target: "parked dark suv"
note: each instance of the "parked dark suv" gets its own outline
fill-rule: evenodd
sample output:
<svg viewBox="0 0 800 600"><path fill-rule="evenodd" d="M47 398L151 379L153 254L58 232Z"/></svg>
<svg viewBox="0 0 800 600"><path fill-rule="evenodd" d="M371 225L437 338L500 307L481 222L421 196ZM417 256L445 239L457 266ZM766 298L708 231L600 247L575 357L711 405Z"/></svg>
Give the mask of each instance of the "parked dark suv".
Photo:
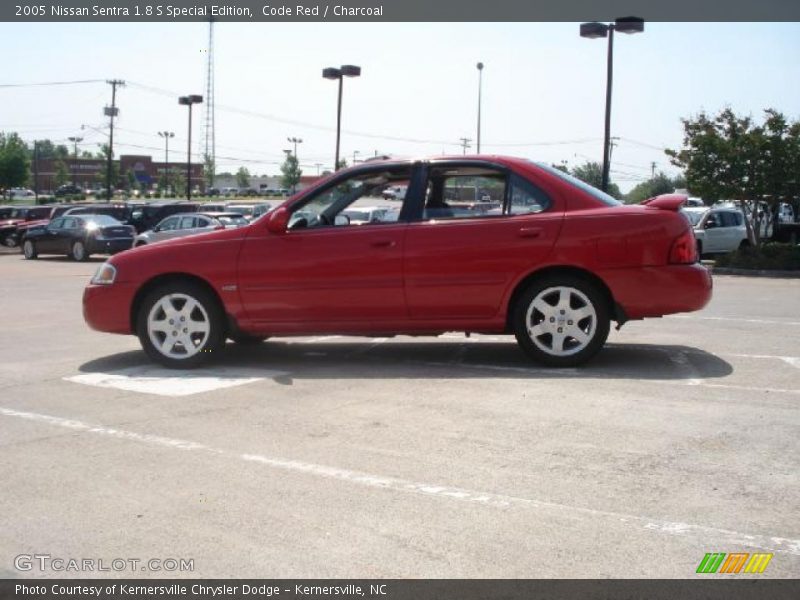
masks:
<svg viewBox="0 0 800 600"><path fill-rule="evenodd" d="M162 220L167 217L177 213L196 212L199 206L197 203L191 203L183 201L178 201L174 202L156 202L144 204L132 205L131 212L128 222L136 228L137 234L151 229Z"/></svg>

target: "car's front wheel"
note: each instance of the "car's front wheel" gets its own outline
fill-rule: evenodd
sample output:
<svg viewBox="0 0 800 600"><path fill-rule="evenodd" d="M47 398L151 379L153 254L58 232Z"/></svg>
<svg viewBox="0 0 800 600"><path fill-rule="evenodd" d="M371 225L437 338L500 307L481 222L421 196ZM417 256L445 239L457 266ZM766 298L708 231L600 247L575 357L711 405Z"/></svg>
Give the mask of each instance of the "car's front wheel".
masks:
<svg viewBox="0 0 800 600"><path fill-rule="evenodd" d="M29 240L25 240L23 244L23 253L25 258L29 260L35 259L39 256L35 245L33 241Z"/></svg>
<svg viewBox="0 0 800 600"><path fill-rule="evenodd" d="M224 321L222 311L216 298L209 291L194 283L177 281L160 286L147 295L139 309L137 319L137 333L143 348L150 358L169 368L193 368L209 360L222 349L225 340Z"/></svg>
<svg viewBox="0 0 800 600"><path fill-rule="evenodd" d="M513 315L514 332L519 345L537 361L552 367L571 367L584 363L594 356L603 346L609 333L610 319L608 302L605 294L594 284L579 277L565 275L545 278L535 282L526 289L516 304Z"/></svg>

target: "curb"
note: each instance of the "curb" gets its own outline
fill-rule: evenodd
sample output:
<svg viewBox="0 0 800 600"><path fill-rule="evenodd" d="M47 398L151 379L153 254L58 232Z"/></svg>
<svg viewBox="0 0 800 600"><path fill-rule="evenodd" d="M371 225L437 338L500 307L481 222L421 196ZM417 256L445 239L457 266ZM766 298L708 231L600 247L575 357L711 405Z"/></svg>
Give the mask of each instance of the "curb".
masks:
<svg viewBox="0 0 800 600"><path fill-rule="evenodd" d="M712 267L711 270L714 275L730 275L739 276L760 277L783 278L800 278L800 270L766 270L748 269L736 268Z"/></svg>

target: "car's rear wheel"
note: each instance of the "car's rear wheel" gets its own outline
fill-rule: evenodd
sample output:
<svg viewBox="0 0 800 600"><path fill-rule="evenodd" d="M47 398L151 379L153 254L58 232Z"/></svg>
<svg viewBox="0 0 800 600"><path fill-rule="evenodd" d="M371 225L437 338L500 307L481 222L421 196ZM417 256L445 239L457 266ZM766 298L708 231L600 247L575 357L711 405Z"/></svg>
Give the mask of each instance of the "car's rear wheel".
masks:
<svg viewBox="0 0 800 600"><path fill-rule="evenodd" d="M608 302L605 294L593 283L576 276L565 275L545 278L534 282L521 296L514 307L513 320L515 336L521 347L538 362L555 367L571 367L584 363L594 356L603 346L609 333L610 318Z"/></svg>
<svg viewBox="0 0 800 600"><path fill-rule="evenodd" d="M750 242L747 240L742 240L739 246L739 249L747 248L750 246Z"/></svg>
<svg viewBox="0 0 800 600"><path fill-rule="evenodd" d="M223 313L216 298L210 292L199 285L189 282L173 282L161 286L149 293L142 303L137 316L137 333L143 348L150 358L169 368L193 368L206 362L222 349L225 339Z"/></svg>
<svg viewBox="0 0 800 600"><path fill-rule="evenodd" d="M80 241L75 241L71 247L71 251L70 255L75 261L82 262L88 260L89 254L86 249L84 242Z"/></svg>
<svg viewBox="0 0 800 600"><path fill-rule="evenodd" d="M25 258L30 260L38 258L38 253L35 245L33 241L29 240L25 240L23 244L23 253Z"/></svg>

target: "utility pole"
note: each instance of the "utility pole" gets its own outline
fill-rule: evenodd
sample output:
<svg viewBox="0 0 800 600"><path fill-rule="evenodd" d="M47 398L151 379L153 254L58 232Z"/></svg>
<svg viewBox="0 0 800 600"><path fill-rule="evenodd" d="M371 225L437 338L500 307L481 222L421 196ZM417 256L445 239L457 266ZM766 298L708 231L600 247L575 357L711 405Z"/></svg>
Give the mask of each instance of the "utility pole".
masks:
<svg viewBox="0 0 800 600"><path fill-rule="evenodd" d="M74 146L74 160L77 162L78 155L77 150L77 144L83 140L83 137L71 136L67 138L67 140L73 142ZM75 169L77 165L73 162L73 175L72 179L73 181L73 185L77 185Z"/></svg>
<svg viewBox="0 0 800 600"><path fill-rule="evenodd" d="M111 180L112 176L113 146L114 117L119 113L116 107L116 92L117 86L125 86L125 81L115 79L106 81L112 86L112 100L111 107L106 106L104 110L104 114L110 117L109 144L108 148L106 181L107 193L107 199L111 202L112 196L112 184Z"/></svg>
<svg viewBox="0 0 800 600"><path fill-rule="evenodd" d="M463 154L466 155L466 150L472 146L468 143L472 141L471 138L461 137L463 138L458 138L460 139L463 151Z"/></svg>
<svg viewBox="0 0 800 600"><path fill-rule="evenodd" d="M34 186L35 202L38 206L39 180L39 158L38 141L34 141Z"/></svg>
<svg viewBox="0 0 800 600"><path fill-rule="evenodd" d="M319 177L320 173L320 169L323 165L320 163L315 163L315 166L317 170L317 174Z"/></svg>
<svg viewBox="0 0 800 600"><path fill-rule="evenodd" d="M651 179L654 179L655 177L655 171L657 163L654 161L652 162L651 163Z"/></svg>

